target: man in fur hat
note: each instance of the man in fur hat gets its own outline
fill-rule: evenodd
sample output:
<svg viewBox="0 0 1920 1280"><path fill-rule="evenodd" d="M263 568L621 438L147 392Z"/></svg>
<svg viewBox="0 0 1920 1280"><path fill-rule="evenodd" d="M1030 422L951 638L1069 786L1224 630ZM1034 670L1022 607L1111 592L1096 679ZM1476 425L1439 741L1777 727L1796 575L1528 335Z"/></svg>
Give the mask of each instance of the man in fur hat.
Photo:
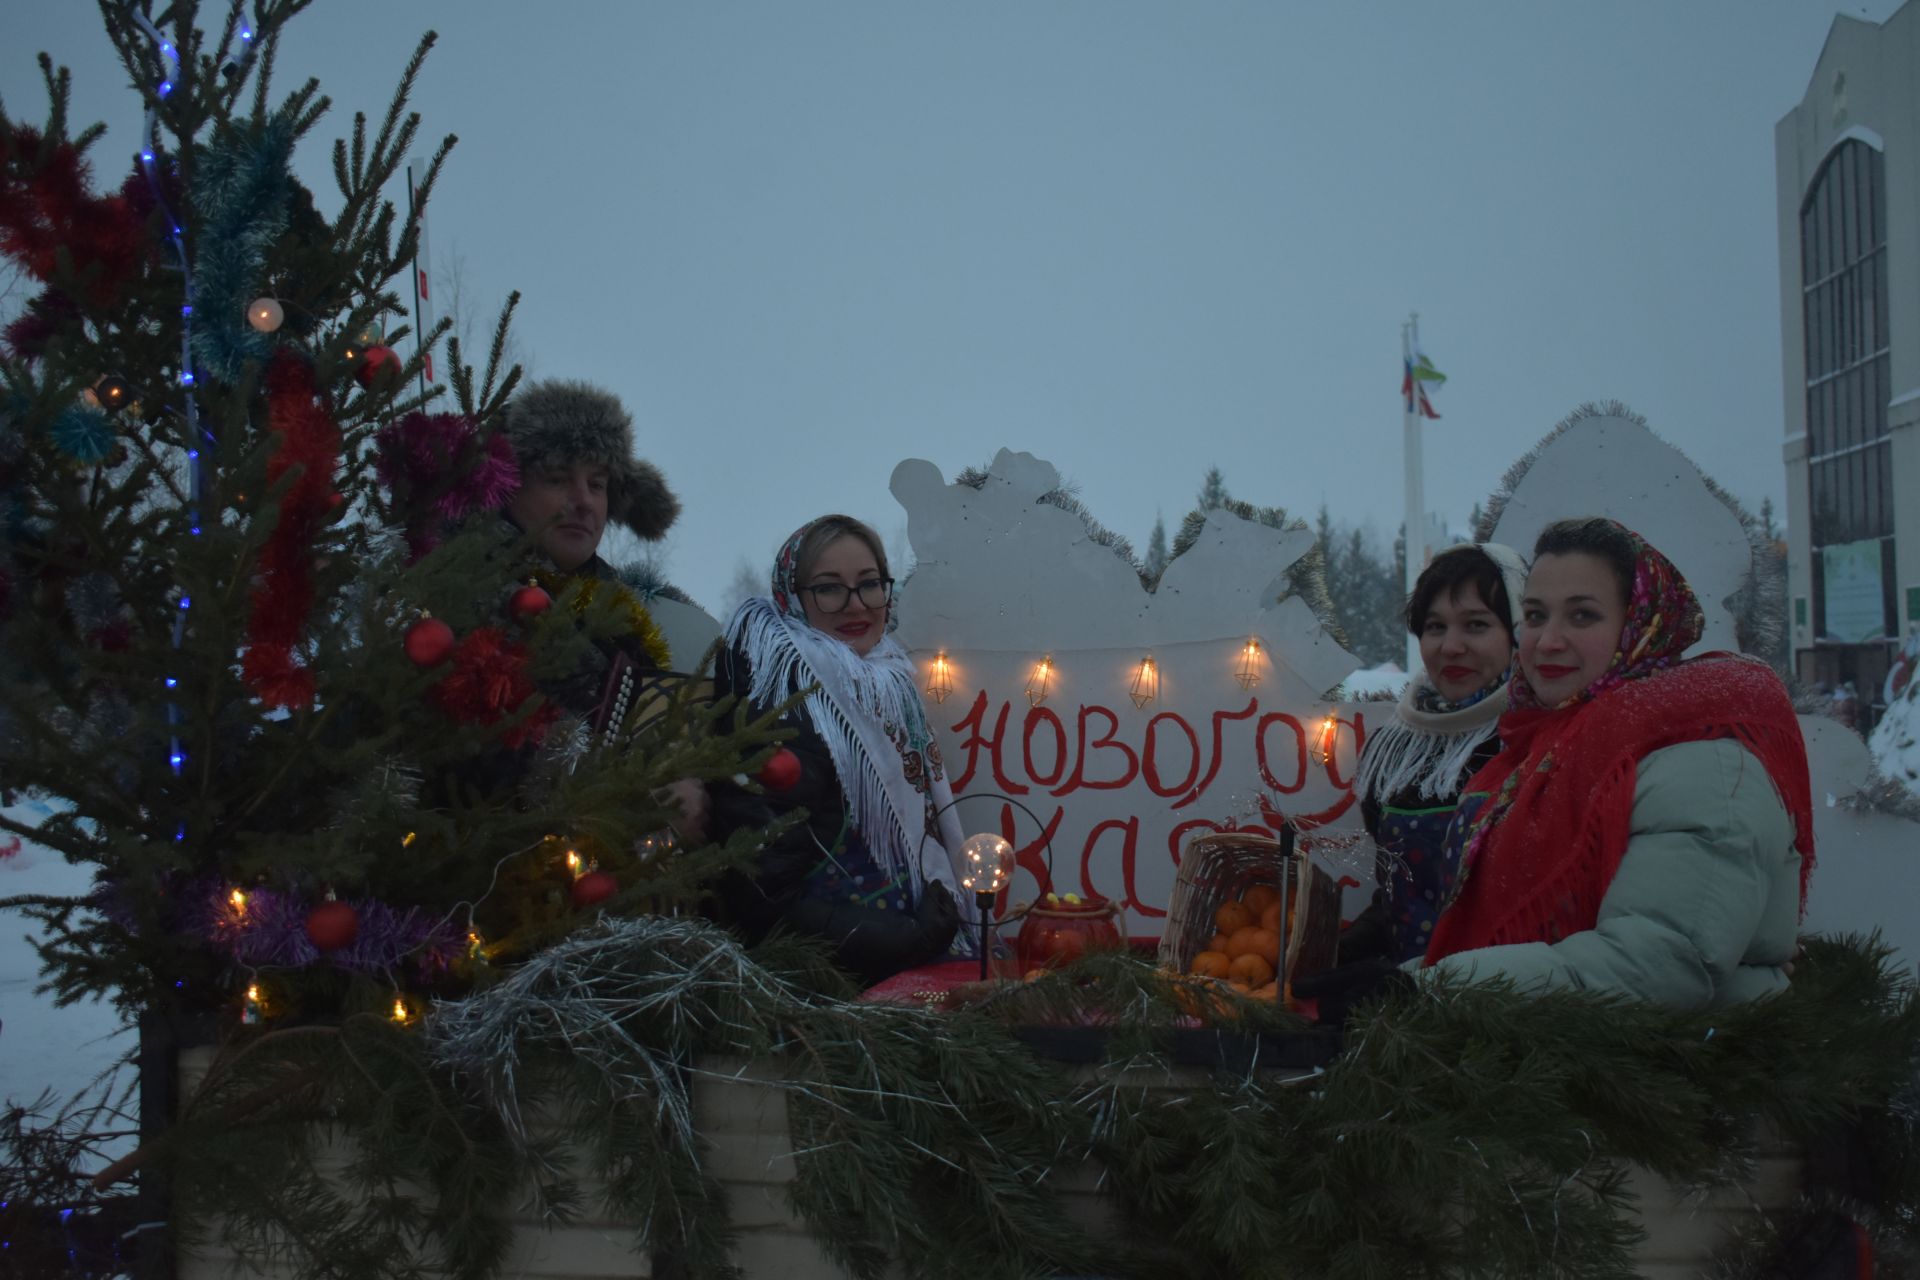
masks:
<svg viewBox="0 0 1920 1280"><path fill-rule="evenodd" d="M635 457L632 418L615 395L580 381L548 380L527 385L508 406L502 431L514 449L523 482L506 507L507 519L532 538L552 569L537 568L533 577L556 599L571 588L574 605L582 610L600 593L617 595L629 619L628 632L598 647L600 659L548 691L550 696L599 723L618 693L612 686L625 670L641 685L666 674L671 658L662 635L645 608L597 551L609 519L651 542L666 535L681 507L657 466ZM680 833L694 839L703 838L707 793L695 782L681 781L667 788L681 810Z"/></svg>
<svg viewBox="0 0 1920 1280"><path fill-rule="evenodd" d="M503 428L521 468L522 486L508 504L508 515L517 526L531 535L560 573L611 576L588 567L594 562L606 569L596 554L608 520L623 524L644 540L657 541L671 528L681 507L654 464L635 458L632 419L616 396L581 381L549 380L529 385L510 403Z"/></svg>

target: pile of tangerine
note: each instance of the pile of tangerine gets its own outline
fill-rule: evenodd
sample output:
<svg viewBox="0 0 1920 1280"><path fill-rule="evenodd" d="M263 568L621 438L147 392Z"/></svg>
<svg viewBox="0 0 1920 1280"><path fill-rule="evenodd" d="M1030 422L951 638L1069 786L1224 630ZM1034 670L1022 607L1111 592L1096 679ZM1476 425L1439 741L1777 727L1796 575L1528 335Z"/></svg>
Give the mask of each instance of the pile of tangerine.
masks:
<svg viewBox="0 0 1920 1280"><path fill-rule="evenodd" d="M1227 981L1234 990L1259 998L1277 997L1277 976L1283 928L1281 894L1271 885L1254 885L1239 898L1220 905L1213 916L1216 930L1207 947L1196 955L1189 969L1190 975Z"/></svg>

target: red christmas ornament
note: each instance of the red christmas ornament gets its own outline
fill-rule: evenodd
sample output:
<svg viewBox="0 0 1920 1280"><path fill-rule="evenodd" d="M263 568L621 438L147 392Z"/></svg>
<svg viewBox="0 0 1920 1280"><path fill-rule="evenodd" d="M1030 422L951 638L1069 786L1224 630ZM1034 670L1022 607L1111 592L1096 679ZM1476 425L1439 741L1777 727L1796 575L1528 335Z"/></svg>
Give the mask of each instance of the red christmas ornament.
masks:
<svg viewBox="0 0 1920 1280"><path fill-rule="evenodd" d="M390 347L375 345L367 348L361 356L355 371L355 378L363 388L369 388L389 373L398 374L401 368L400 358Z"/></svg>
<svg viewBox="0 0 1920 1280"><path fill-rule="evenodd" d="M784 746L776 750L757 774L757 781L771 790L784 792L797 785L802 775L802 765L797 755Z"/></svg>
<svg viewBox="0 0 1920 1280"><path fill-rule="evenodd" d="M322 952L338 951L351 946L357 937L359 922L356 910L346 902L330 899L315 906L306 919L305 930L312 944Z"/></svg>
<svg viewBox="0 0 1920 1280"><path fill-rule="evenodd" d="M612 875L604 871L594 870L585 873L573 881L570 892L571 903L577 908L587 908L611 898L618 890L618 882Z"/></svg>
<svg viewBox="0 0 1920 1280"><path fill-rule="evenodd" d="M404 641L407 657L419 667L433 667L445 661L453 654L455 646L455 634L449 626L438 618L424 617L408 627Z"/></svg>
<svg viewBox="0 0 1920 1280"><path fill-rule="evenodd" d="M517 621L526 622L540 616L552 603L552 596L537 584L530 583L515 590L509 601L509 612Z"/></svg>

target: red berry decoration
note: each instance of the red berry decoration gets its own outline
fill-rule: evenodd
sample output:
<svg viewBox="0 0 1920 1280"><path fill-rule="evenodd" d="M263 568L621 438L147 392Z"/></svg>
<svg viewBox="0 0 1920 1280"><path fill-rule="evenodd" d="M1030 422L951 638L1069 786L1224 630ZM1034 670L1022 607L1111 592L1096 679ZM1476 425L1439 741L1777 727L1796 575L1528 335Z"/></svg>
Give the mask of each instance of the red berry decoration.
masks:
<svg viewBox="0 0 1920 1280"><path fill-rule="evenodd" d="M552 604L552 598L547 591L535 584L530 583L514 591L509 602L509 612L518 621L527 622L539 616Z"/></svg>
<svg viewBox="0 0 1920 1280"><path fill-rule="evenodd" d="M454 653L455 637L451 628L439 619L428 617L415 622L406 632L404 643L408 658L419 667L433 667L445 661Z"/></svg>
<svg viewBox="0 0 1920 1280"><path fill-rule="evenodd" d="M571 903L577 908L591 907L610 898L618 891L618 883L614 876L604 871L595 870L584 873L573 881L570 892Z"/></svg>
<svg viewBox="0 0 1920 1280"><path fill-rule="evenodd" d="M338 951L351 946L357 937L359 922L356 910L346 902L330 899L315 906L307 916L305 928L308 937L315 947L322 952Z"/></svg>
<svg viewBox="0 0 1920 1280"><path fill-rule="evenodd" d="M399 374L402 361L390 347L376 345L367 348L362 355L355 370L355 378L363 388L370 388L389 374Z"/></svg>
<svg viewBox="0 0 1920 1280"><path fill-rule="evenodd" d="M784 746L776 750L757 774L758 781L771 790L785 792L799 783L802 773L802 765L797 755Z"/></svg>

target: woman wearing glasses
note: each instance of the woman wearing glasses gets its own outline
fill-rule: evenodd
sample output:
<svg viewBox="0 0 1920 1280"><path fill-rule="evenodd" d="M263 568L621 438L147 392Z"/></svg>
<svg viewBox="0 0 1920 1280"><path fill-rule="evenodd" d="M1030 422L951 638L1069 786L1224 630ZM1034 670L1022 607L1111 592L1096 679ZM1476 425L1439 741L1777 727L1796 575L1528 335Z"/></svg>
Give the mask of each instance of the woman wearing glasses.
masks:
<svg viewBox="0 0 1920 1280"><path fill-rule="evenodd" d="M731 873L717 888L732 923L754 942L777 928L827 939L839 964L868 984L945 954L958 928L950 854L962 839L940 755L922 706L910 657L890 635L893 585L881 540L869 526L844 515L828 515L805 525L788 539L774 563L770 595L746 600L727 625L727 649L715 666L716 693L737 693L756 711L776 706L796 693L812 689L786 719L798 733L785 744L800 761L800 778L792 787L757 795L732 787L715 787L712 834L718 839L800 808L808 815L758 851L752 871Z"/></svg>

